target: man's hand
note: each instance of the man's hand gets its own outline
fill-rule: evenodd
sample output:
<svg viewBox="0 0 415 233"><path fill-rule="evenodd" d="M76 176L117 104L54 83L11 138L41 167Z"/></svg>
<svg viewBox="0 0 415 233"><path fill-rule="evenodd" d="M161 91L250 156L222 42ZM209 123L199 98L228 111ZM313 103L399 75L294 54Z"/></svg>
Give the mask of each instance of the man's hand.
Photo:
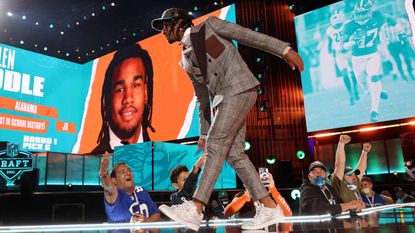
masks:
<svg viewBox="0 0 415 233"><path fill-rule="evenodd" d="M339 142L340 143L346 144L350 142L351 141L351 137L347 135L340 135Z"/></svg>
<svg viewBox="0 0 415 233"><path fill-rule="evenodd" d="M362 201L353 200L353 201L346 203L345 203L347 206L347 208L343 210L345 211L348 210L355 210L356 212L360 212L361 210L365 208L365 203Z"/></svg>
<svg viewBox="0 0 415 233"><path fill-rule="evenodd" d="M102 184L103 189L104 187L104 197L107 202L111 205L115 203L116 200L118 195L118 191L116 186L113 182L111 178L108 173L109 159L110 154L106 151L101 161L101 164L99 172L99 177L100 177Z"/></svg>
<svg viewBox="0 0 415 233"><path fill-rule="evenodd" d="M269 188L273 188L274 187L275 189L276 185L275 187L275 182L271 173L269 173L267 174L268 178L266 182L269 184L264 185Z"/></svg>
<svg viewBox="0 0 415 233"><path fill-rule="evenodd" d="M283 58L288 65L293 69L291 70L295 70L296 67L301 71L305 70L304 69L304 65L303 61L301 57L297 52L292 49L291 48Z"/></svg>
<svg viewBox="0 0 415 233"><path fill-rule="evenodd" d="M206 140L201 138L199 138L198 143L198 149L197 150L199 151L201 149L205 150L205 146Z"/></svg>
<svg viewBox="0 0 415 233"><path fill-rule="evenodd" d="M206 160L206 150L199 158L195 164L194 166L197 168L201 168L204 164Z"/></svg>
<svg viewBox="0 0 415 233"><path fill-rule="evenodd" d="M130 222L133 223L137 223L146 221L145 220L145 219L144 215L143 215L139 213L134 213L131 218Z"/></svg>
<svg viewBox="0 0 415 233"><path fill-rule="evenodd" d="M357 212L359 212L364 209L365 209L365 203L362 201L351 201L354 202L353 205L355 208Z"/></svg>
<svg viewBox="0 0 415 233"><path fill-rule="evenodd" d="M107 176L108 176L109 159L110 154L107 152L105 152L105 154L103 156L101 163L99 174L100 177L103 178Z"/></svg>
<svg viewBox="0 0 415 233"><path fill-rule="evenodd" d="M371 148L371 144L369 143L364 143L363 146L363 151L367 153L369 152Z"/></svg>

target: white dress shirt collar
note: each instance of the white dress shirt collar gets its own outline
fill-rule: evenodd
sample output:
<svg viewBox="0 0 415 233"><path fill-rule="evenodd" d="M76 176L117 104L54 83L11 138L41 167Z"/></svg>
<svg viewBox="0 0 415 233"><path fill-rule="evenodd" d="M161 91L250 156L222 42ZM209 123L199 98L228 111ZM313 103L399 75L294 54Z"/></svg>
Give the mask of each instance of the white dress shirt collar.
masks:
<svg viewBox="0 0 415 233"><path fill-rule="evenodd" d="M124 145L120 142L123 141L119 139L111 129L112 128L109 128L110 138L110 145L113 150L116 146L121 146ZM143 131L141 127L139 138L137 142L134 143L144 142L143 141Z"/></svg>
<svg viewBox="0 0 415 233"><path fill-rule="evenodd" d="M183 37L181 41L181 43L184 47L188 48L192 46L190 38L191 27L188 27L185 31Z"/></svg>

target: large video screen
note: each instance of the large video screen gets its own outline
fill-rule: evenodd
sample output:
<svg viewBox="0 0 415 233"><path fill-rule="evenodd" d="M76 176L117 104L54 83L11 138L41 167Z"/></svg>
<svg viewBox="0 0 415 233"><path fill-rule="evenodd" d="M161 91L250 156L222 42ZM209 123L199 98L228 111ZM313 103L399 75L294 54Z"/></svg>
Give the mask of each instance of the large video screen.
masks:
<svg viewBox="0 0 415 233"><path fill-rule="evenodd" d="M412 0L344 0L295 17L295 25L299 52L305 61L306 70L301 74L307 126L307 131L312 132L324 130L413 117L415 116L415 78L414 26L414 12Z"/></svg>
<svg viewBox="0 0 415 233"><path fill-rule="evenodd" d="M68 153L97 153L126 143L125 138L129 139L127 143L137 143L147 141L163 141L199 136L198 107L190 80L180 66L181 48L178 44L170 45L162 34L157 35L138 42L136 46L130 46L130 53L137 53L140 61L142 76L138 75L132 84L135 89L128 89L125 81L120 82L112 78L114 73L127 75L120 70L128 70L128 64L123 62L123 68L114 60L125 58L129 54L113 52L82 65L66 61L5 45L0 44L0 140L19 144L21 149L31 151L48 151ZM193 20L197 24L212 15L235 23L235 13L234 4Z"/></svg>
<svg viewBox="0 0 415 233"><path fill-rule="evenodd" d="M135 179L136 184L148 190L174 190L174 189L170 180L170 173L177 165L185 165L190 171L196 162L201 156L203 151L198 149L198 145L183 145L174 143L150 142L145 142L145 143L116 147L112 159L112 165L122 162L126 163L130 167ZM225 162L214 186L214 189L236 188L236 173L227 162Z"/></svg>

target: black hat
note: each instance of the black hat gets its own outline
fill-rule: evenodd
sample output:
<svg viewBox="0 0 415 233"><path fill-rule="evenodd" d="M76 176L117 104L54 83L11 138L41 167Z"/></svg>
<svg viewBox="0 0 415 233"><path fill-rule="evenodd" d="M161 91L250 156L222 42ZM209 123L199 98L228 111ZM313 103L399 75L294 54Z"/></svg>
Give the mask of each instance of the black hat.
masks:
<svg viewBox="0 0 415 233"><path fill-rule="evenodd" d="M395 188L394 186L394 191L397 192L403 192L403 190L400 186L396 186Z"/></svg>
<svg viewBox="0 0 415 233"><path fill-rule="evenodd" d="M349 166L346 166L344 170L344 175L349 176L347 175L352 175L353 173L357 175L359 175L361 173L359 169L354 170L354 169Z"/></svg>
<svg viewBox="0 0 415 233"><path fill-rule="evenodd" d="M161 18L159 18L152 20L151 24L153 29L158 30L156 31L161 31L162 29L163 22L170 21L168 20L175 19L187 19L191 20L193 18L183 10L178 8L169 8L163 12Z"/></svg>
<svg viewBox="0 0 415 233"><path fill-rule="evenodd" d="M308 170L309 174L311 170L312 171L315 167L319 167L326 171L327 173L327 169L326 167L322 162L318 161L315 161L311 163L308 168Z"/></svg>
<svg viewBox="0 0 415 233"><path fill-rule="evenodd" d="M220 191L217 196L219 200L220 199L227 198L228 197L228 193L225 191Z"/></svg>

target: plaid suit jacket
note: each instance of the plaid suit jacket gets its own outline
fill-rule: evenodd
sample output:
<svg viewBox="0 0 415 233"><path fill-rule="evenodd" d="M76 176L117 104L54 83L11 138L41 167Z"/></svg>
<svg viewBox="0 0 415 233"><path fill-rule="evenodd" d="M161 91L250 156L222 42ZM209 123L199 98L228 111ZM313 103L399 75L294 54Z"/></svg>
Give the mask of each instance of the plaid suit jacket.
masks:
<svg viewBox="0 0 415 233"><path fill-rule="evenodd" d="M225 21L213 16L210 16L200 24L191 28L191 32L190 37L195 55L202 75L196 75L184 67L188 75L192 82L199 105L199 115L201 131L201 136L206 136L210 126L210 103L209 96L212 100L212 107L215 107L228 97L236 95L259 85L259 81L255 77L249 69L236 48L230 40L235 40L242 44L268 52L282 58L283 51L290 45L287 43L279 40L273 37L260 33L254 31L236 24Z"/></svg>

